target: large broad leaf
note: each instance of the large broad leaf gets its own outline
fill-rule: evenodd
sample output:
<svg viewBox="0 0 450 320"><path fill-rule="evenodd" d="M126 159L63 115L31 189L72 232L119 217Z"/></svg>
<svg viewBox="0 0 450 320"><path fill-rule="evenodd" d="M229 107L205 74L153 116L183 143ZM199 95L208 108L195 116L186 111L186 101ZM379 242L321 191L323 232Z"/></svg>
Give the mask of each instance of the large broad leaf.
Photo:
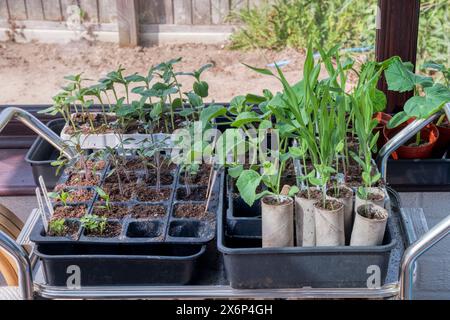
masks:
<svg viewBox="0 0 450 320"><path fill-rule="evenodd" d="M228 173L231 177L235 178L238 178L244 169L242 164L228 168Z"/></svg>
<svg viewBox="0 0 450 320"><path fill-rule="evenodd" d="M425 96L415 96L411 98L405 103L404 110L410 117L425 118L438 111L445 103L450 102L450 89L441 84L435 84L434 86L424 89Z"/></svg>
<svg viewBox="0 0 450 320"><path fill-rule="evenodd" d="M406 112L402 111L394 115L388 123L387 126L389 129L394 128L401 124L405 122L410 118Z"/></svg>
<svg viewBox="0 0 450 320"><path fill-rule="evenodd" d="M223 106L214 104L207 107L202 110L200 116L200 120L202 121L203 125L206 125L210 120L226 114L228 110Z"/></svg>
<svg viewBox="0 0 450 320"><path fill-rule="evenodd" d="M200 96L193 92L190 92L186 94L188 98L190 104L194 107L198 107L202 105L203 103L203 102Z"/></svg>
<svg viewBox="0 0 450 320"><path fill-rule="evenodd" d="M243 112L239 114L236 118L236 119L231 125L231 126L236 127L241 127L242 125L254 122L260 122L261 120L256 112L250 111L248 112Z"/></svg>
<svg viewBox="0 0 450 320"><path fill-rule="evenodd" d="M236 185L240 193L241 198L251 207L256 199L256 190L260 183L262 178L256 171L252 170L244 170L240 175L236 183Z"/></svg>
<svg viewBox="0 0 450 320"><path fill-rule="evenodd" d="M399 59L395 59L389 66L385 72L386 80L388 84L388 89L391 90L401 92L410 91L414 89L416 85L421 85L424 87L430 87L433 83L432 78L419 75L416 75L413 71L413 66L409 63L404 63Z"/></svg>
<svg viewBox="0 0 450 320"><path fill-rule="evenodd" d="M387 101L385 94L381 90L377 89L375 89L373 94L372 97L373 106L374 112L381 112L385 110Z"/></svg>
<svg viewBox="0 0 450 320"><path fill-rule="evenodd" d="M197 81L199 82L195 82L193 86L194 92L199 96L203 98L207 97L208 95L208 91L209 87L207 83L204 81Z"/></svg>

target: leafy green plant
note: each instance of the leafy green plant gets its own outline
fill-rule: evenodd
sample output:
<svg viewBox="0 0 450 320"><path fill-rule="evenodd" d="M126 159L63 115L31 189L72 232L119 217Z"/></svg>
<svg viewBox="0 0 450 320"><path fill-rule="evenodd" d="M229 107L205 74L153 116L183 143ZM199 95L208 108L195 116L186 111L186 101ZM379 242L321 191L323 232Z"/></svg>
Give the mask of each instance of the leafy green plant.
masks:
<svg viewBox="0 0 450 320"><path fill-rule="evenodd" d="M96 232L100 233L98 234L102 234L105 232L107 224L107 218L105 217L100 217L96 215L86 215L80 219L80 221L83 227L91 233Z"/></svg>
<svg viewBox="0 0 450 320"><path fill-rule="evenodd" d="M62 190L58 192L49 192L48 195L51 198L61 202L64 206L67 206L68 199L70 195L70 193L66 191Z"/></svg>
<svg viewBox="0 0 450 320"><path fill-rule="evenodd" d="M413 73L413 64L406 62L402 62L400 58L396 58L385 72L386 80L388 84L388 89L393 91L404 92L414 90L415 95L408 100L405 104L403 110L392 117L388 124L388 128L396 127L411 118L424 119L429 117L442 109L444 105L450 101L449 73L449 69L443 65L430 62L424 65L425 68L431 68L443 74L444 83L435 82L431 77L421 75ZM420 142L420 131L416 139L416 143Z"/></svg>
<svg viewBox="0 0 450 320"><path fill-rule="evenodd" d="M99 196L99 197L105 201L105 205L104 207L109 211L113 210L110 202L110 198L109 194L105 192L102 188L98 187L95 187L95 190Z"/></svg>
<svg viewBox="0 0 450 320"><path fill-rule="evenodd" d="M65 224L66 220L63 218L59 219L52 219L49 223L49 232L54 235L58 236L62 236L65 234L66 230L66 226Z"/></svg>

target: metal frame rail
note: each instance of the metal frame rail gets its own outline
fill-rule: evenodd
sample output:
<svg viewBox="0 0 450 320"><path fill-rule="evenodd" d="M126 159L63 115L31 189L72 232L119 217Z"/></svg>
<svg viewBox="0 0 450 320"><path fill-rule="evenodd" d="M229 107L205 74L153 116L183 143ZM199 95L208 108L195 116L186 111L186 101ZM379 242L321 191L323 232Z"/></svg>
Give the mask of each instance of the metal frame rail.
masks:
<svg viewBox="0 0 450 320"><path fill-rule="evenodd" d="M23 299L33 299L33 289L37 295L48 298L85 299L114 299L175 298L243 298L251 297L262 298L391 298L398 295L402 299L411 299L412 287L412 273L414 262L424 253L450 232L450 216L449 215L426 233L405 251L401 262L399 282L376 289L362 288L319 288L277 289L235 290L228 286L155 286L129 287L125 286L105 287L85 287L78 289L70 289L63 287L54 287L48 286L43 283L33 283L31 263L26 251L7 235L0 231L0 247L10 254L17 262L19 273L19 285ZM0 115L0 132L13 117L17 118L63 153L69 158L73 158L73 151L54 133L35 117L20 108L11 107L4 110ZM401 131L381 149L378 159L382 176L386 179L386 169L388 156L421 129L440 115L436 114L425 120L415 120ZM450 120L450 104L447 104L444 109Z"/></svg>

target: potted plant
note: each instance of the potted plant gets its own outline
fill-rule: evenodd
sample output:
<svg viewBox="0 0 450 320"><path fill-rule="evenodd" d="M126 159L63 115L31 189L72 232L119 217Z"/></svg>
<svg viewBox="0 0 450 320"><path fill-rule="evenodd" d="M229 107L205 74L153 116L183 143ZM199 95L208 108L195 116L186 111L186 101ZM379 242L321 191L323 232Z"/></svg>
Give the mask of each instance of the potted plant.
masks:
<svg viewBox="0 0 450 320"><path fill-rule="evenodd" d="M400 58L396 58L385 72L386 79L389 90L402 92L414 90L415 95L406 102L403 110L395 115L389 122L384 131L385 138L390 139L401 129L400 125L415 118L420 119L424 119L441 110L444 105L450 101L450 90L447 84L435 83L432 78L413 73L413 65L406 62L402 62ZM431 124L416 134L416 137L395 151L399 158L428 158L432 155L434 147L439 137L439 132L434 124Z"/></svg>

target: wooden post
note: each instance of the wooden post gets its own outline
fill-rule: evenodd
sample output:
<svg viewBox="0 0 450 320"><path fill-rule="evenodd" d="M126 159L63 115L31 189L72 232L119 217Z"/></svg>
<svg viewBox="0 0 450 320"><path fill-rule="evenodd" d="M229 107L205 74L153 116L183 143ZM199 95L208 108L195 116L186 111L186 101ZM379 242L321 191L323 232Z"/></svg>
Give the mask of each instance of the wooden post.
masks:
<svg viewBox="0 0 450 320"><path fill-rule="evenodd" d="M117 10L117 17L119 33L119 46L137 46L139 42L139 35L138 12L138 0L116 0Z"/></svg>
<svg viewBox="0 0 450 320"><path fill-rule="evenodd" d="M411 61L415 66L416 60L418 33L420 6L420 0L378 0L379 12L377 13L379 16L377 20L380 24L377 29L376 38L376 55L377 61L382 61L393 56L400 56L403 61ZM394 112L401 111L405 102L413 95L413 92L400 93L388 91L386 81L382 79L378 87L385 92L387 97L387 112Z"/></svg>

